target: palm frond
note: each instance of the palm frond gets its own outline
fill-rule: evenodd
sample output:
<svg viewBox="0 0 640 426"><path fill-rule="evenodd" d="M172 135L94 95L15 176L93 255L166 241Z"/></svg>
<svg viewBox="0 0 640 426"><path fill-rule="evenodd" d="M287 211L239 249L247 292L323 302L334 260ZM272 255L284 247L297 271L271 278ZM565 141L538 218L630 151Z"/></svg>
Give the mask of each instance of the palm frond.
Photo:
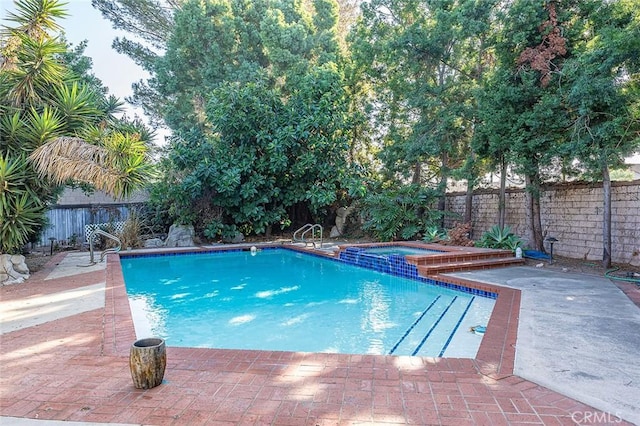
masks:
<svg viewBox="0 0 640 426"><path fill-rule="evenodd" d="M58 185L73 181L85 182L93 184L100 189L105 189L108 193L114 185L114 178L105 165L108 159L108 153L104 148L86 143L83 139L72 137L60 137L51 140L36 149L29 157L41 178L45 178Z"/></svg>
<svg viewBox="0 0 640 426"><path fill-rule="evenodd" d="M60 137L48 141L32 153L29 157L40 176L51 181L55 184L63 184L71 181L88 183L114 197L126 197L146 182L152 172L151 166L145 161L145 155L136 152L137 144L127 155L122 149L122 141L114 144L107 143L105 147L90 144L80 138L70 137Z"/></svg>
<svg viewBox="0 0 640 426"><path fill-rule="evenodd" d="M64 8L65 3L59 0L19 0L15 2L16 13L8 13L7 21L17 22L18 26L15 30L37 39L41 39L46 36L48 31L62 31L62 27L56 23L56 19L63 18L69 15Z"/></svg>
<svg viewBox="0 0 640 426"><path fill-rule="evenodd" d="M38 41L22 35L22 45L17 54L17 58L13 68L7 70L5 77L7 86L11 88L6 95L8 101L15 106L20 106L27 102L33 104L40 102L40 93L47 93L51 86L58 85L65 77L65 67L56 59L56 55L64 52L66 48L65 44L55 39L49 39Z"/></svg>
<svg viewBox="0 0 640 426"><path fill-rule="evenodd" d="M67 132L73 132L89 124L97 121L103 114L96 106L98 103L98 99L93 91L84 85L79 85L76 81L71 84L67 84L58 86L54 89L54 96L52 100L65 121Z"/></svg>

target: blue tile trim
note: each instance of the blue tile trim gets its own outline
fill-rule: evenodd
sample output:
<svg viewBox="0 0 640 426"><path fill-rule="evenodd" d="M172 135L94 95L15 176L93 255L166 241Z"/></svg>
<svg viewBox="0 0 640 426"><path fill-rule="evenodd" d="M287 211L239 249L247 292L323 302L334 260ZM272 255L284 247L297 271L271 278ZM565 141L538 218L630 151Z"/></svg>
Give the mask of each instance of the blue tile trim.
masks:
<svg viewBox="0 0 640 426"><path fill-rule="evenodd" d="M222 253L250 251L250 247L244 247L240 248L230 248L212 249L192 250L172 252L141 253L131 253L119 252L120 258L142 258L153 257L176 256L186 255L203 254L222 254ZM263 247L255 246L260 250L274 250L282 247L270 246Z"/></svg>
<svg viewBox="0 0 640 426"><path fill-rule="evenodd" d="M425 278L419 275L416 266L407 263L405 257L401 255L382 256L368 253L362 248L358 247L349 247L341 252L339 260L349 264L379 271L433 285L459 291L477 296L493 299L497 299L498 295L497 293L450 283Z"/></svg>

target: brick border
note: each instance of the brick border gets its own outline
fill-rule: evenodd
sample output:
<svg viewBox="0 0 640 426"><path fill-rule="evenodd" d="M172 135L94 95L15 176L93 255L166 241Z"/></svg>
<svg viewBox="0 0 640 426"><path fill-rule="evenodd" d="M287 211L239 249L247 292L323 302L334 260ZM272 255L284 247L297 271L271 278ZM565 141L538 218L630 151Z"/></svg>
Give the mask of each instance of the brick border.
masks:
<svg viewBox="0 0 640 426"><path fill-rule="evenodd" d="M440 281L498 294L491 316L474 362L478 372L496 379L504 378L513 374L520 303L520 290L453 277L440 275L434 278ZM120 254L114 253L107 256L107 275L105 307L104 352L109 355L127 355L131 344L136 340L134 327L120 263ZM243 245L236 248L221 247L217 248L191 248L174 252L166 250L160 252L151 250L137 253L120 253L125 257L149 256L155 253L163 254L201 253L215 251L224 251L249 248ZM286 248L324 257L332 258L332 256L313 250L292 246ZM366 355L380 358L380 362L391 362L385 358L397 358L391 355ZM279 248L282 245L263 245L260 247ZM339 358L345 354L325 354L329 357L335 355Z"/></svg>

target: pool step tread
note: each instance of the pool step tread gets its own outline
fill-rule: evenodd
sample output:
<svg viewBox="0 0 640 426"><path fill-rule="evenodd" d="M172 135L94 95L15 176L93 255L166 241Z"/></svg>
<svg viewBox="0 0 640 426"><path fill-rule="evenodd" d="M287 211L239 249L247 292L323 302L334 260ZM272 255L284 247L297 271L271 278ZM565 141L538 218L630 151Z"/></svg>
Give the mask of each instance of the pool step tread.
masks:
<svg viewBox="0 0 640 426"><path fill-rule="evenodd" d="M446 318L458 318L466 308L469 300L464 297L459 297L452 301L452 296L438 301L434 307L428 311L422 319L404 336L398 336L399 338L403 337L394 350L393 354L411 355L417 348L428 333L433 329L416 355L417 356L438 356L451 332L453 330ZM434 326L437 321L438 324Z"/></svg>
<svg viewBox="0 0 640 426"><path fill-rule="evenodd" d="M524 264L525 260L521 258L509 257L493 258L473 260L469 260L454 262L449 262L427 265L421 265L417 266L419 274L426 277L431 277L438 274L473 270L482 269L488 269L500 267L520 265Z"/></svg>
<svg viewBox="0 0 640 426"><path fill-rule="evenodd" d="M404 261L414 269L420 276L431 279L439 274L480 269L486 269L524 264L524 259L515 257L512 251L506 250L471 247L448 248L446 252L432 254L420 254L404 255ZM395 273L399 271L402 275L402 265L398 265L395 259L389 259L382 256L366 252L367 247L380 247L376 245L366 245L362 246L341 246L337 254L340 259L356 265L389 273ZM430 246L429 249L437 249Z"/></svg>
<svg viewBox="0 0 640 426"><path fill-rule="evenodd" d="M433 265L456 262L464 262L478 260L500 258L513 258L513 252L506 250L490 250L492 251L474 252L459 252L461 253L452 252L419 257L407 256L407 262L416 266Z"/></svg>
<svg viewBox="0 0 640 426"><path fill-rule="evenodd" d="M447 341L457 325L461 315L465 312L469 303L469 298L458 297L454 303L449 309L443 319L438 325L432 334L428 338L425 343L415 355L418 356L423 356L438 357L440 353L444 348L447 343ZM447 320L453 317L453 323Z"/></svg>

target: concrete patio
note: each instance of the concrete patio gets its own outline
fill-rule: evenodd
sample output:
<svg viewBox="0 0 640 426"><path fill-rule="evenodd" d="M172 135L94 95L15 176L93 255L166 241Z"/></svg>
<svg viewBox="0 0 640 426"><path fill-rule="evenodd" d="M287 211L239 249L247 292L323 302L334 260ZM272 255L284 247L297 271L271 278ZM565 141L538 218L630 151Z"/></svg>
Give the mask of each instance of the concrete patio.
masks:
<svg viewBox="0 0 640 426"><path fill-rule="evenodd" d="M455 274L456 276L518 289L522 291L514 374L624 419L640 425L640 371L637 358L640 353L640 309L611 281L602 277L584 274L566 273L529 267L515 267Z"/></svg>

